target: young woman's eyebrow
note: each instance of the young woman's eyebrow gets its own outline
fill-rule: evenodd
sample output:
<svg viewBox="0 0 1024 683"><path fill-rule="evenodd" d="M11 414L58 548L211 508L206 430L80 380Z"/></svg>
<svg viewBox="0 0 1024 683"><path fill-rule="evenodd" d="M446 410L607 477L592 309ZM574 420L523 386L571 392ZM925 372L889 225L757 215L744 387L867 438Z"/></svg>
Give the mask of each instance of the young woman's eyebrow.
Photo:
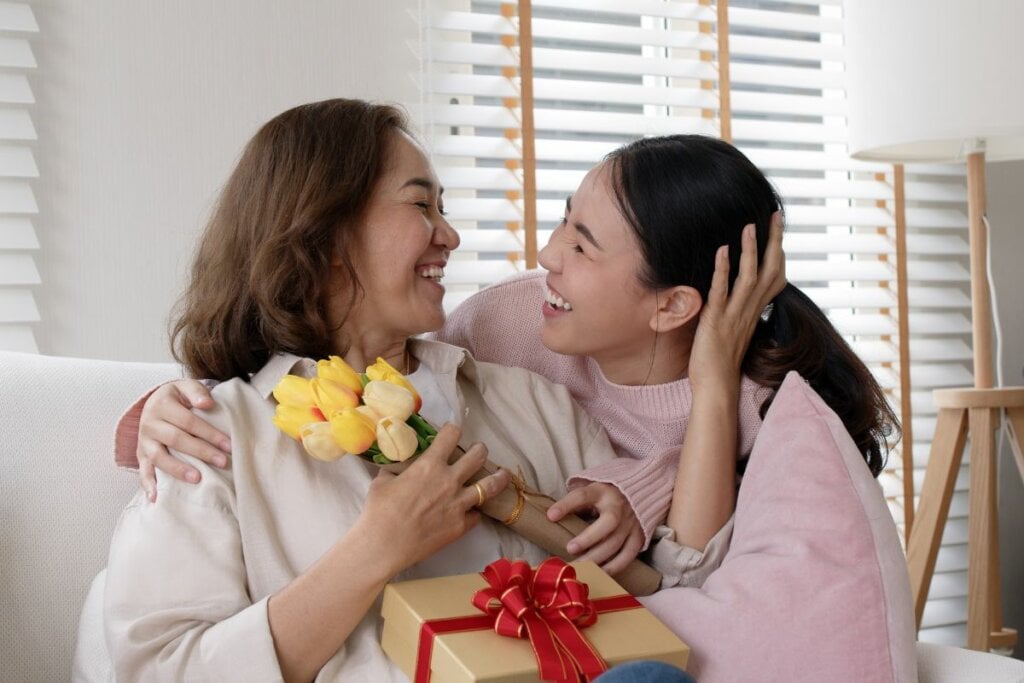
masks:
<svg viewBox="0 0 1024 683"><path fill-rule="evenodd" d="M584 224L574 221L573 220L572 225L579 234L596 248L603 251L603 249L590 230ZM572 195L566 197L566 215L568 216L571 212L571 201Z"/></svg>

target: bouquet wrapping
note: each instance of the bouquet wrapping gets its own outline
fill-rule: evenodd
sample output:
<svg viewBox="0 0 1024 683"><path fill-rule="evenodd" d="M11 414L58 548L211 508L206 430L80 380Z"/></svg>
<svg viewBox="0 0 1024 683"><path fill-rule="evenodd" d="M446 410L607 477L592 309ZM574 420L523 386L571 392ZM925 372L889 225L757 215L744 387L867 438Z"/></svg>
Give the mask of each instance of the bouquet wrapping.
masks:
<svg viewBox="0 0 1024 683"><path fill-rule="evenodd" d="M407 378L381 358L360 375L338 356L317 362L317 376L310 379L293 375L283 377L272 393L278 402L273 422L277 427L300 442L309 455L322 461L333 461L350 453L382 468L397 473L405 469L416 456L427 449L436 435L436 429L420 416L421 398ZM587 522L575 515L568 515L556 523L547 519L546 510L555 502L551 497L529 489L520 474L513 474L512 485L479 506L481 512L507 526L549 553L567 560L575 559L566 551L567 542L586 529ZM632 595L649 595L659 588L661 574L637 559L614 577ZM498 471L499 467L488 461L470 480L470 484ZM459 447L449 460L457 460L465 452Z"/></svg>

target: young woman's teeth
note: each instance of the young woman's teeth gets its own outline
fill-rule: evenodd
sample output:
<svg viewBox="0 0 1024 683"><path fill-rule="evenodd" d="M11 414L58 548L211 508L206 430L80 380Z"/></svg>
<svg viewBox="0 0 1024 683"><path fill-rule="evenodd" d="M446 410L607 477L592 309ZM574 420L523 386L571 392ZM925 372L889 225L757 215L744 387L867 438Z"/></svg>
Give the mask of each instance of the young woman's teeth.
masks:
<svg viewBox="0 0 1024 683"><path fill-rule="evenodd" d="M573 310L571 303L565 301L562 297L548 289L546 292L546 302L554 308L567 311Z"/></svg>
<svg viewBox="0 0 1024 683"><path fill-rule="evenodd" d="M439 281L443 278L444 274L443 268L436 266L427 266L419 270L420 276L431 280Z"/></svg>

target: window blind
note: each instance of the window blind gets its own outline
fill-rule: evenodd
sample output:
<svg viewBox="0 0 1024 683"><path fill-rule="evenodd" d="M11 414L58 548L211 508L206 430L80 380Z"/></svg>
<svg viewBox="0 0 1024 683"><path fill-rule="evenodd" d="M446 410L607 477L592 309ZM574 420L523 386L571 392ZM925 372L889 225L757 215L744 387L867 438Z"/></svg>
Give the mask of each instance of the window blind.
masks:
<svg viewBox="0 0 1024 683"><path fill-rule="evenodd" d="M37 65L27 37L38 30L32 10L26 3L0 2L0 349L29 352L38 352L31 324L40 320L32 289L41 282L32 254L39 245L31 219L38 211L30 183L38 174L31 146L37 135L29 112L34 99L26 74Z"/></svg>
<svg viewBox="0 0 1024 683"><path fill-rule="evenodd" d="M892 166L850 159L846 144L842 0L730 0L728 8L728 54L719 54L717 7L699 0L633 1L534 0L531 4L537 200L537 242L543 246L562 213L565 198L605 153L639 136L684 133L721 135L726 118L732 141L774 182L786 205L787 276L822 308L872 370L900 414L902 377L909 372L910 413L902 416L913 428L913 473L919 488L936 419L930 391L939 386L970 385L969 312L964 178L962 168L908 166L905 180L909 311L899 310L896 253L896 177ZM421 125L446 188L451 217L463 237L463 247L449 265L447 307L454 306L482 286L523 268L524 217L516 5L489 0L423 0L420 5ZM962 644L965 640L966 497L958 483L921 638ZM900 527L904 519L903 451L898 446L880 480ZM910 368L901 367L900 314L907 317ZM728 83L720 82L719 64L728 62ZM729 109L720 112L722 90L728 91Z"/></svg>

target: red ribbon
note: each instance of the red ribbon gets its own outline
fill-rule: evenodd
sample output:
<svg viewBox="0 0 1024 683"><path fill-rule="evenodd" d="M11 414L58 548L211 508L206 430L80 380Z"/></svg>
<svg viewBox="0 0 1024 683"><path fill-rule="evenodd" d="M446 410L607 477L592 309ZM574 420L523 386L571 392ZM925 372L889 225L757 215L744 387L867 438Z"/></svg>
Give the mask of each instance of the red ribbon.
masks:
<svg viewBox="0 0 1024 683"><path fill-rule="evenodd" d="M489 586L473 595L472 603L485 614L427 621L421 626L415 676L416 683L427 683L430 678L430 664L434 638L440 634L493 628L499 635L529 639L537 660L539 679L563 682L583 680L588 682L607 669L605 662L580 631L596 622L597 614L641 607L632 596L624 595L590 600L588 585L576 579L575 569L556 557L550 557L533 570L523 561L512 562L503 558L487 566L482 574Z"/></svg>

